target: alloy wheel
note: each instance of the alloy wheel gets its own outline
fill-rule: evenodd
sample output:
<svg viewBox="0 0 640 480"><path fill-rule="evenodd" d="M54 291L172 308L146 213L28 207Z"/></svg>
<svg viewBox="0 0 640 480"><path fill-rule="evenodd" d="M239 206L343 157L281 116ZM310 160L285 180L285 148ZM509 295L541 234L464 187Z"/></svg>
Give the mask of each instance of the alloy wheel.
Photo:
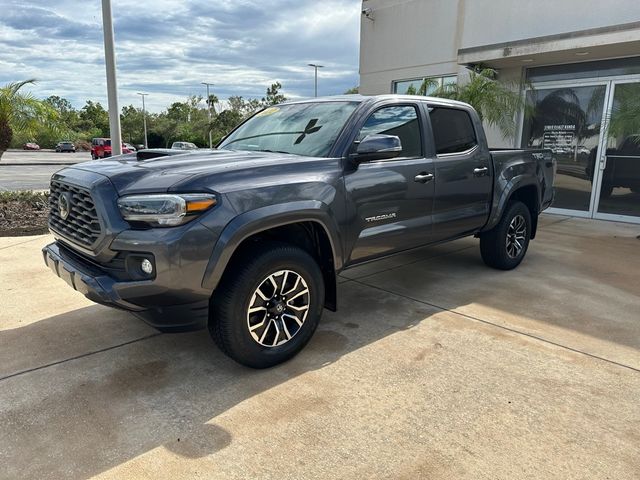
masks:
<svg viewBox="0 0 640 480"><path fill-rule="evenodd" d="M525 246L526 232L526 222L522 214L514 216L509 225L506 238L506 247L507 255L511 258L517 258L522 252Z"/></svg>
<svg viewBox="0 0 640 480"><path fill-rule="evenodd" d="M310 299L310 292L307 284L301 275L291 270L280 270L266 277L259 285L252 295L247 312L247 326L252 337L259 345L266 347L274 347L282 345L289 341L300 331L309 313Z"/></svg>

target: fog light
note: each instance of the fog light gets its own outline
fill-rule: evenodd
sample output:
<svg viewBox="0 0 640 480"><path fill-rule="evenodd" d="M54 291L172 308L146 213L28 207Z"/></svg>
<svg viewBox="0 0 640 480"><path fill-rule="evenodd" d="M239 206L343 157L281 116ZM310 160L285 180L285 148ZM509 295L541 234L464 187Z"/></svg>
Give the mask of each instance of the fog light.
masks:
<svg viewBox="0 0 640 480"><path fill-rule="evenodd" d="M141 270L148 275L151 275L153 272L153 266L151 262L147 259L143 259L141 263Z"/></svg>

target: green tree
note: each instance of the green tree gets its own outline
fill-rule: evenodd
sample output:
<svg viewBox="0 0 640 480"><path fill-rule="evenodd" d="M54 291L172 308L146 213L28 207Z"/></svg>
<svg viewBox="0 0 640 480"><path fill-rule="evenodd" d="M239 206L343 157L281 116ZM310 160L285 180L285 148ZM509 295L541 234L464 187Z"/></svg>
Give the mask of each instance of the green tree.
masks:
<svg viewBox="0 0 640 480"><path fill-rule="evenodd" d="M359 86L355 86L355 87L350 88L343 93L345 94L358 94L359 92Z"/></svg>
<svg viewBox="0 0 640 480"><path fill-rule="evenodd" d="M480 68L470 71L468 81L464 83L449 84L440 87L431 95L466 102L474 107L483 121L487 124L498 128L505 139L514 137L517 129L517 123L516 114L525 108L525 103L519 93L519 89L515 85L497 81L497 71L490 68Z"/></svg>
<svg viewBox="0 0 640 480"><path fill-rule="evenodd" d="M614 137L622 139L630 136L635 142L640 143L640 84L636 83L629 83L615 85L614 99L610 116L607 119L608 126L607 131L610 138Z"/></svg>
<svg viewBox="0 0 640 480"><path fill-rule="evenodd" d="M281 82L276 82L266 89L266 97L262 97L262 103L266 106L274 105L285 102L287 99L284 95L279 92L282 87Z"/></svg>
<svg viewBox="0 0 640 480"><path fill-rule="evenodd" d="M144 137L143 114L142 110L137 108L132 105L123 106L120 117L121 121L121 128L123 141L139 144L144 143ZM150 127L149 117L147 114L147 126Z"/></svg>
<svg viewBox="0 0 640 480"><path fill-rule="evenodd" d="M69 100L65 98L53 95L45 99L44 102L51 106L58 114L61 123L68 129L73 129L77 127L77 123L79 118L78 111L74 108Z"/></svg>
<svg viewBox="0 0 640 480"><path fill-rule="evenodd" d="M96 136L108 137L110 132L109 123L109 118L108 113L99 102L94 102L90 100L87 100L85 106L80 110L78 126L80 130L98 132L100 133Z"/></svg>
<svg viewBox="0 0 640 480"><path fill-rule="evenodd" d="M12 142L15 133L19 133L27 137L34 136L38 129L44 127L53 130L58 129L58 118L54 109L46 103L33 97L30 93L24 93L20 91L25 85L32 84L36 81L32 79L26 81L10 83L0 88L0 159Z"/></svg>

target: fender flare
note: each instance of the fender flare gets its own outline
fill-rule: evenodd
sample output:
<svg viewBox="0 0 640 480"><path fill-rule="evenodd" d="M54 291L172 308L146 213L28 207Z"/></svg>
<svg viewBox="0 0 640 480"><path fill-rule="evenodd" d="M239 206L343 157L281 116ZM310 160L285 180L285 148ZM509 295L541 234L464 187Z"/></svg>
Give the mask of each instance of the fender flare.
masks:
<svg viewBox="0 0 640 480"><path fill-rule="evenodd" d="M501 218L507 205L515 192L522 188L531 186L535 187L537 196L536 201L536 209L540 211L540 201L541 195L540 186L537 182L538 179L523 175L514 177L508 181L502 190L499 196L494 197L490 218L481 230L483 232L490 230L497 225Z"/></svg>
<svg viewBox="0 0 640 480"><path fill-rule="evenodd" d="M323 228L329 240L333 256L333 264L336 272L341 269L343 257L341 243L338 233L338 229L327 205L317 200L307 200L266 206L240 214L225 226L211 254L202 282L202 287L212 291L216 288L233 254L241 243L252 235L277 227L289 224L304 222L315 222Z"/></svg>

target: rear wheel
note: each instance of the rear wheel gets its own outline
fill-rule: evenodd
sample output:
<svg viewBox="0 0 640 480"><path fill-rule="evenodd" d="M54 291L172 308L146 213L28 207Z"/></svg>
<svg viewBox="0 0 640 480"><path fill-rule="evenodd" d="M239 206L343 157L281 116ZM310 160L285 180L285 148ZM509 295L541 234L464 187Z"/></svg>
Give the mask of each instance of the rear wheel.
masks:
<svg viewBox="0 0 640 480"><path fill-rule="evenodd" d="M209 331L213 339L223 352L241 364L255 368L267 368L290 359L304 347L315 331L320 319L324 302L324 287L322 274L316 261L305 251L297 247L277 242L267 242L245 256L243 261L234 263L224 277L221 284L212 297Z"/></svg>
<svg viewBox="0 0 640 480"><path fill-rule="evenodd" d="M482 234L480 238L480 248L483 261L489 266L503 270L509 270L518 266L526 254L531 234L531 214L526 205L519 201L515 201L508 205L499 223L491 230Z"/></svg>

